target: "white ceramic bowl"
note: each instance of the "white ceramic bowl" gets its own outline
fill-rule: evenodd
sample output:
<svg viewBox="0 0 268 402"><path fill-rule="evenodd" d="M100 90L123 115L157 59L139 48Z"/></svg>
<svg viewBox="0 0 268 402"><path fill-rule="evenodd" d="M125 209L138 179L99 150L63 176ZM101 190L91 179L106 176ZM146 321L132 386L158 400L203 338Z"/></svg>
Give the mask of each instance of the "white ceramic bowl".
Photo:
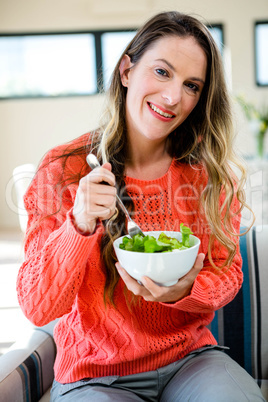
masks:
<svg viewBox="0 0 268 402"><path fill-rule="evenodd" d="M141 280L142 276L147 276L160 285L165 286L170 286L176 284L179 278L185 275L193 266L199 250L200 241L195 235L190 235L190 243L191 247L185 250L157 253L148 253L128 251L119 248L119 244L122 243L123 236L114 241L114 247L117 258L123 268L134 278L139 281ZM153 236L157 239L162 232L171 237L181 240L181 232L163 231L151 231L144 234L149 234Z"/></svg>

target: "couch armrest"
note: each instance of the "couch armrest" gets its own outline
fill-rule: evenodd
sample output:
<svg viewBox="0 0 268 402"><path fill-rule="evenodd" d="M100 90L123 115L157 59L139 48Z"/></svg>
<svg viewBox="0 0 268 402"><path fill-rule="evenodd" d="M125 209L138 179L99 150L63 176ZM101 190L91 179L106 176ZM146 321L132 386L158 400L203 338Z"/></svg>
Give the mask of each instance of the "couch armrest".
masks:
<svg viewBox="0 0 268 402"><path fill-rule="evenodd" d="M52 337L41 329L32 329L24 334L21 339L14 344L5 354L0 357L0 402L20 402L24 400L38 401L41 397L51 385L54 377L53 368L56 353L56 349L54 341Z"/></svg>

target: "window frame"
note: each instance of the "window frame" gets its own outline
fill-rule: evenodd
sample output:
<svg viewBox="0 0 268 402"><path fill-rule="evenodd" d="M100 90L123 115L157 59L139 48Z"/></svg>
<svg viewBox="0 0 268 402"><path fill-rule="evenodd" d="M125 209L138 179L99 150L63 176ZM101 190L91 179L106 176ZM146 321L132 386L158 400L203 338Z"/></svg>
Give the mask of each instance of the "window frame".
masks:
<svg viewBox="0 0 268 402"><path fill-rule="evenodd" d="M225 44L225 39L224 24L222 23L217 23L213 24L209 24L208 23L207 28L213 28L220 29L221 31L222 36L222 40L221 47L219 49L222 56L223 54L223 52Z"/></svg>
<svg viewBox="0 0 268 402"><path fill-rule="evenodd" d="M103 73L102 45L101 40L103 34L111 33L124 32L136 32L138 28L129 27L127 28L121 28L93 30L78 30L37 32L38 31L32 32L4 33L0 33L0 37L13 37L36 36L68 35L85 34L93 35L95 40L95 63L96 87L96 91L91 93L79 93L75 94L73 93L67 94L49 95L32 95L28 94L16 96L12 95L3 97L0 93L0 101L5 100L32 99L45 99L54 98L52 99L75 97L83 97L92 96L103 93L104 80ZM208 24L207 27L210 28L217 28L221 29L222 35L222 49L220 49L221 53L224 46L224 28L223 24Z"/></svg>
<svg viewBox="0 0 268 402"><path fill-rule="evenodd" d="M5 33L0 33L0 37L10 37L41 36L71 35L82 34L92 34L93 32L86 30L77 30L73 31L69 30L67 31L50 31L44 32L46 31L38 32L39 31L31 32ZM97 83L96 85L97 91L90 93L65 94L51 95L29 95L25 94L25 95L2 97L0 93L0 100L34 99L47 99L51 98L56 99L61 98L78 97L82 97L96 95L98 92ZM96 59L95 68L95 72L98 83L97 66L97 53L96 38L94 34L95 44L95 61Z"/></svg>
<svg viewBox="0 0 268 402"><path fill-rule="evenodd" d="M258 56L258 52L257 33L257 26L260 25L267 25L267 29L268 27L268 21L267 19L265 20L260 20L255 22L254 25L254 63L255 79L255 83L257 87L264 88L268 86L268 78L267 76L267 81L266 83L262 83L259 81L258 70L258 61L259 63Z"/></svg>

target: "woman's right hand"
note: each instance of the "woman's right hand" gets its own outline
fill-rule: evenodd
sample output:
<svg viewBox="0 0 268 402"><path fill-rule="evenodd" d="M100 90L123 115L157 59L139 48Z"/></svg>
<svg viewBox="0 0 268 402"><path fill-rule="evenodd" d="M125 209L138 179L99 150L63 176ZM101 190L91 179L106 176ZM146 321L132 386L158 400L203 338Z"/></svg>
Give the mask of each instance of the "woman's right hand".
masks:
<svg viewBox="0 0 268 402"><path fill-rule="evenodd" d="M116 203L116 196L115 177L111 170L111 163L106 163L99 167L98 167L93 170L87 175L80 180L74 204L73 211L74 224L80 233L88 235L94 232L98 217L101 220L109 219L115 213ZM108 184L103 184L104 182Z"/></svg>

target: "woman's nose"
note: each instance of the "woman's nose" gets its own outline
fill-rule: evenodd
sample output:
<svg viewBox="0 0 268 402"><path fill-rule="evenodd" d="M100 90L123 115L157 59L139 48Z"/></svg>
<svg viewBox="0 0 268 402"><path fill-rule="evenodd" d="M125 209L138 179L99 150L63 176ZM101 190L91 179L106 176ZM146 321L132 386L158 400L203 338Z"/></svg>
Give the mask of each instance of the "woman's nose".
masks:
<svg viewBox="0 0 268 402"><path fill-rule="evenodd" d="M180 102L181 100L182 92L181 88L173 83L174 84L171 84L166 87L165 88L162 93L162 98L170 105L174 105Z"/></svg>

